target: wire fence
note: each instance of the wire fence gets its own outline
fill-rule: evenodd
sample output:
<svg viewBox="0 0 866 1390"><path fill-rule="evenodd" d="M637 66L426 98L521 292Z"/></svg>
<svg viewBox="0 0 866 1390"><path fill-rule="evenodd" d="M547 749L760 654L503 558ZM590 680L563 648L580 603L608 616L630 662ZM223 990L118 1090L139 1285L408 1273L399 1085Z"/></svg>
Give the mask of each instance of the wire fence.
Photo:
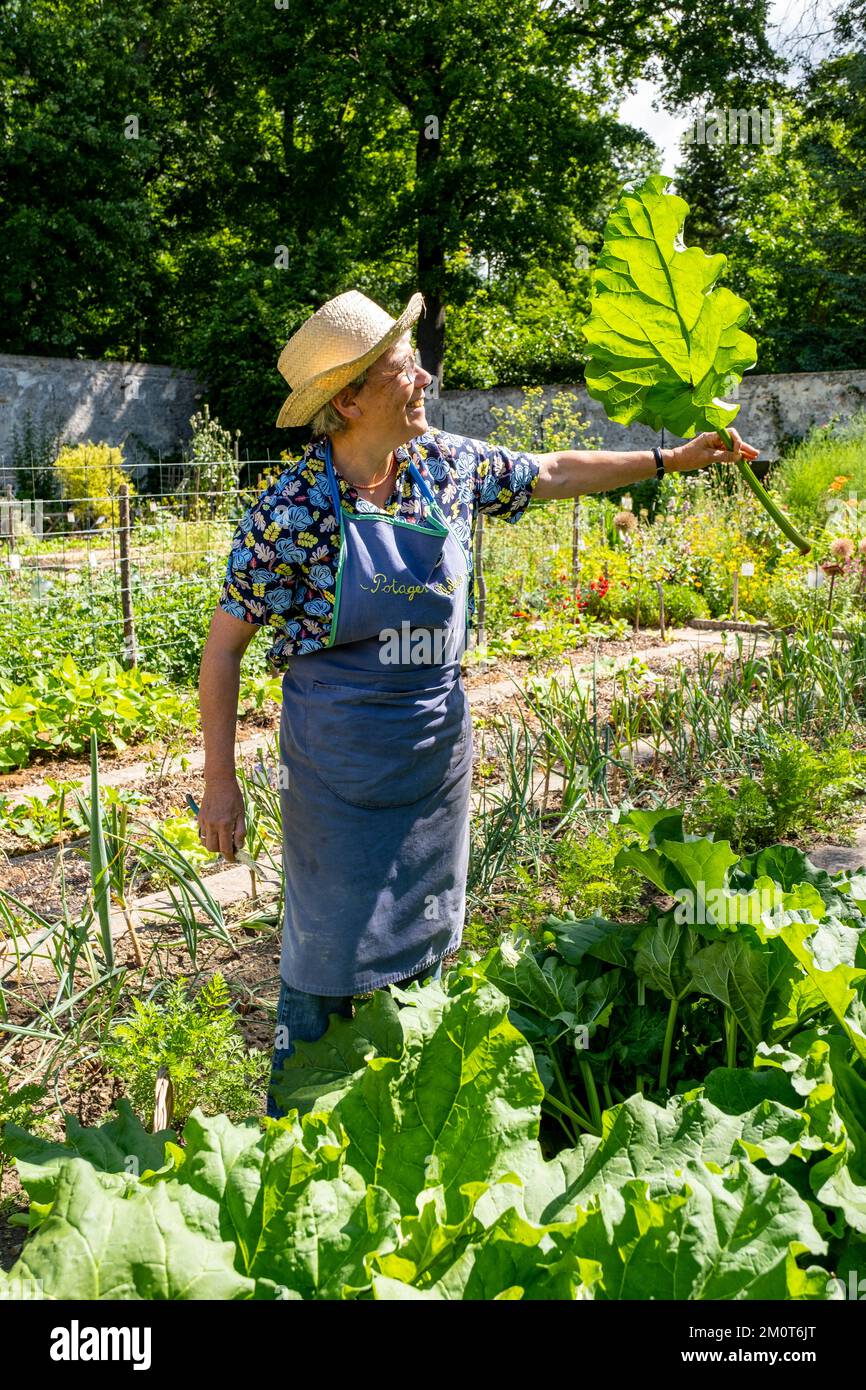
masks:
<svg viewBox="0 0 866 1390"><path fill-rule="evenodd" d="M71 496L46 495L44 472L19 468L0 499L0 634L0 674L11 678L28 667L28 651L70 652L82 667L112 658L141 664L182 682L194 680L209 620L221 592L233 534L243 512L287 466L285 459L159 461L142 476L107 482L104 474L85 475ZM497 569L528 570L540 547L552 555L571 545L572 503L538 505L531 525L484 524L484 549L476 548L476 586ZM266 643L255 643L263 659Z"/></svg>

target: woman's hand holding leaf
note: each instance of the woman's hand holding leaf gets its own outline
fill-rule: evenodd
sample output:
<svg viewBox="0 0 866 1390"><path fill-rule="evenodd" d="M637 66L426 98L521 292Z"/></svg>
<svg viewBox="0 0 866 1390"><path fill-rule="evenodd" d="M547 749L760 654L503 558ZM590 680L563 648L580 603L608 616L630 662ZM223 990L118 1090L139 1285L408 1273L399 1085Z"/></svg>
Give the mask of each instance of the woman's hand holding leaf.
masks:
<svg viewBox="0 0 866 1390"><path fill-rule="evenodd" d="M736 430L730 427L727 431L734 448L728 448L722 435L715 432L704 432L682 445L670 450L671 462L666 465L671 471L689 471L715 463L732 463L741 458L753 460L758 457L759 451L751 445L744 443Z"/></svg>

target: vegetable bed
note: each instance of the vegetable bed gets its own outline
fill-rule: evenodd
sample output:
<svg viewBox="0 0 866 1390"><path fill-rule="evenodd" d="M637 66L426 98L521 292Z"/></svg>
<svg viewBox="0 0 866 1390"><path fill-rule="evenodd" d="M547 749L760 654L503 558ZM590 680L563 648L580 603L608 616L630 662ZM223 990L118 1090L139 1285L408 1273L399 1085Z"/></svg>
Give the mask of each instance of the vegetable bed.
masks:
<svg viewBox="0 0 866 1390"><path fill-rule="evenodd" d="M548 917L543 940L513 936L426 986L378 991L350 1020L335 1019L321 1041L298 1045L278 1088L286 1119L239 1124L194 1111L182 1135L145 1132L125 1101L109 1124L87 1130L68 1118L66 1145L49 1143L8 1125L6 1138L31 1201L28 1240L7 1279L40 1279L44 1297L60 1299L791 1299L840 1300L849 1271L862 1263L866 1233L866 1012L863 1001L866 871L830 876L785 844L739 859L726 842L684 834L681 811L664 810L620 816L630 840L618 858L656 887L660 900L640 924Z"/></svg>

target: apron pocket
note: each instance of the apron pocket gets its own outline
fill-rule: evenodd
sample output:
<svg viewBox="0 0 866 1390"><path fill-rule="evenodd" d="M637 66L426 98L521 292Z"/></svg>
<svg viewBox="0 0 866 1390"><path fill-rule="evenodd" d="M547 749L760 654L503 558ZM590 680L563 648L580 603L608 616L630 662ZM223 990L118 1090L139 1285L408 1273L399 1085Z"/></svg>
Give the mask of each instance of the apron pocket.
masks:
<svg viewBox="0 0 866 1390"><path fill-rule="evenodd" d="M318 777L336 796L352 805L368 808L388 808L413 804L440 788L463 758L471 725L468 703L459 681L448 686L397 691L314 682L306 697L306 751Z"/></svg>

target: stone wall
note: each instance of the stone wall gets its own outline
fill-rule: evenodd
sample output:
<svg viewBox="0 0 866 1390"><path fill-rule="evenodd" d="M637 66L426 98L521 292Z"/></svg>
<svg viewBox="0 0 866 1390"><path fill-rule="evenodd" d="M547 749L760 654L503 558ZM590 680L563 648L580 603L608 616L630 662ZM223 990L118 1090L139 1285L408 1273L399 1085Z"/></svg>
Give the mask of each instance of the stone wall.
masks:
<svg viewBox="0 0 866 1390"><path fill-rule="evenodd" d="M735 394L741 408L734 424L742 437L760 449L762 460L776 460L785 444L806 434L812 425L825 423L834 415L846 419L866 406L866 370L775 375L746 376ZM501 387L489 390L447 391L428 403L427 421L451 432L481 439L486 439L497 424L489 408L521 404L522 390L518 387ZM643 426L624 427L609 422L600 404L589 397L583 386L545 386L545 400L560 391L575 395L582 416L590 418L592 435L600 436L606 449L644 449L660 442L660 436ZM665 443L679 442L674 436L665 436Z"/></svg>
<svg viewBox="0 0 866 1390"><path fill-rule="evenodd" d="M189 419L205 397L192 373L158 365L0 354L0 469L8 470L12 462L13 438L23 432L28 416L34 431L60 437L73 444L88 440L123 446L126 460L134 469L154 462L160 453L170 458L179 458L181 445L190 437Z"/></svg>
<svg viewBox="0 0 866 1390"><path fill-rule="evenodd" d="M127 462L134 468L146 466L160 455L176 459L189 435L189 419L205 396L192 373L158 365L0 355L0 481L7 480L15 431L20 435L28 415L35 430L59 435L72 444L90 439L123 446ZM866 370L746 377L739 388L740 413L735 424L741 435L760 449L762 459L773 460L787 441L803 436L811 426L838 415L845 419L866 406ZM521 387L501 387L490 390L444 391L440 398L430 400L427 415L431 424L471 437L486 439L497 424L489 409L521 403ZM609 448L645 448L659 441L659 436L641 426L625 428L608 422L600 405L588 396L583 386L545 386L545 399L562 390L576 396L582 414L591 421L591 430Z"/></svg>

